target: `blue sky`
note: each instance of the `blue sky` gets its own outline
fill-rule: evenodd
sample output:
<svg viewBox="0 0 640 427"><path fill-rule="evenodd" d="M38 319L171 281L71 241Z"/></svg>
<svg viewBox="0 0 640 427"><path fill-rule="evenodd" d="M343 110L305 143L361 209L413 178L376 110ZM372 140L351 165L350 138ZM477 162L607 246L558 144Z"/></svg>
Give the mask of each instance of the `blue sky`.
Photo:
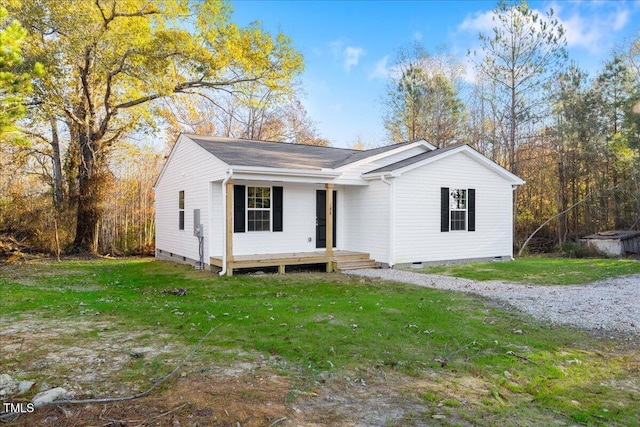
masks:
<svg viewBox="0 0 640 427"><path fill-rule="evenodd" d="M468 49L478 48L478 33L492 31L491 12L496 5L496 1L232 1L234 11L232 20L241 26L259 20L265 29L271 32L281 31L291 37L296 48L304 55L306 69L301 79L304 94L301 100L323 137L329 139L334 147L349 147L360 139L368 145L385 145L387 141L382 119L383 110L381 105L388 73L396 50L417 40L433 54L438 46L444 46L462 62L467 62L466 55ZM542 12L552 8L566 30L568 55L593 76L609 56L611 49L640 30L640 0L629 1L530 1L529 6Z"/></svg>

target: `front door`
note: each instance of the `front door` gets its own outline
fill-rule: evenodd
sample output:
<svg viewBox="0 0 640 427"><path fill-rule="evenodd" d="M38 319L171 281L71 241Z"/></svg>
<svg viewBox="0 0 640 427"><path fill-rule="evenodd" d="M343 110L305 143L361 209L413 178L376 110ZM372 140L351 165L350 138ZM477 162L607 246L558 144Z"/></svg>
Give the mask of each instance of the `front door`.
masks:
<svg viewBox="0 0 640 427"><path fill-rule="evenodd" d="M326 190L316 190L316 248L326 248ZM336 223L337 213L337 193L334 189L333 194L333 246L336 247L336 229L337 221Z"/></svg>

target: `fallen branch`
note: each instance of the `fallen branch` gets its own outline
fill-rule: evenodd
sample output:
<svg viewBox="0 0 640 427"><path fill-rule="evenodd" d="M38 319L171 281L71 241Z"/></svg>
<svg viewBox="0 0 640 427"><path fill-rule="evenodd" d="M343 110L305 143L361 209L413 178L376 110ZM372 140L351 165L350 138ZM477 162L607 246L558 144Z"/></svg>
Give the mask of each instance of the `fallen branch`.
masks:
<svg viewBox="0 0 640 427"><path fill-rule="evenodd" d="M144 423L148 422L152 420L158 419L171 414L183 408L190 403L184 403L184 404L165 412L158 415L152 416L147 418L135 420L122 420L107 418L103 418L101 414L99 418L104 421L108 421L111 423L125 424L134 423Z"/></svg>
<svg viewBox="0 0 640 427"><path fill-rule="evenodd" d="M457 355L461 351L468 349L479 344L475 339L467 345L461 346L456 339L452 337L458 347L457 349L441 358L434 359L434 361L440 363L441 367L446 367L446 366L453 356Z"/></svg>
<svg viewBox="0 0 640 427"><path fill-rule="evenodd" d="M282 422L287 420L289 418L285 417L283 417L276 420L268 426L271 427L272 427Z"/></svg>
<svg viewBox="0 0 640 427"><path fill-rule="evenodd" d="M519 359L532 364L537 365L537 363L526 357L521 355L519 355L512 351L507 351L506 354L509 355L513 356Z"/></svg>
<svg viewBox="0 0 640 427"><path fill-rule="evenodd" d="M167 375L155 381L151 387L145 391L131 396L112 398L114 397L89 399L74 399L55 401L43 404L36 407L37 408L41 408L52 405L73 404L107 403L128 401L144 397L148 395L153 391L175 375L178 370L194 355L201 346L204 341L213 331L217 329L220 325L210 329L199 341L190 353ZM21 413L8 412L0 415L0 420L12 417L20 414Z"/></svg>
<svg viewBox="0 0 640 427"><path fill-rule="evenodd" d="M551 217L537 228L527 239L519 251L517 256L521 257L527 245L534 235L539 231L546 225L554 219L568 212L580 204L584 202L590 198L593 193L590 193L584 198L574 204L565 210Z"/></svg>

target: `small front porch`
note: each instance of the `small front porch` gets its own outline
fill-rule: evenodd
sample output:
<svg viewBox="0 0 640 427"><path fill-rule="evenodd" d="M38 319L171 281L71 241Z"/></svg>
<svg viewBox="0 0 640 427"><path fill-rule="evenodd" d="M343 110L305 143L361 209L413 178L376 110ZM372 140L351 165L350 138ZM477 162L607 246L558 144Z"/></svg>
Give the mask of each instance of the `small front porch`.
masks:
<svg viewBox="0 0 640 427"><path fill-rule="evenodd" d="M278 273L283 274L286 270L286 266L313 264L326 264L327 272L336 271L340 271L357 268L371 268L375 267L375 261L370 259L370 255L368 253L339 250L335 250L332 254L328 254L324 251L268 254L238 255L234 256L232 260L227 260L227 275L232 275L234 269L268 267L278 267ZM210 265L214 267L223 268L223 257L210 257Z"/></svg>

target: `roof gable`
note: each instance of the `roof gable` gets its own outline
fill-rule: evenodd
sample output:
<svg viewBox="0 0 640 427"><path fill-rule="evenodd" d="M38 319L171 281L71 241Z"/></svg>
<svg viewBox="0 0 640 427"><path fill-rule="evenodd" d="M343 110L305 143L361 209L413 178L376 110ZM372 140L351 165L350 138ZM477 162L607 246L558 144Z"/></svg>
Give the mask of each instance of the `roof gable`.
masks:
<svg viewBox="0 0 640 427"><path fill-rule="evenodd" d="M465 153L471 157L483 166L493 171L508 181L515 185L521 185L526 182L472 148L465 144L459 144L438 149L417 155L383 167L372 170L363 174L364 178L374 178L383 175L390 175L399 176L406 172L425 165L459 153Z"/></svg>
<svg viewBox="0 0 640 427"><path fill-rule="evenodd" d="M165 161L155 182L153 188L157 187L163 177L168 166L178 150L181 145L187 142L190 142L188 137L187 139L183 134L180 134L177 139L172 148L168 156L165 157Z"/></svg>

